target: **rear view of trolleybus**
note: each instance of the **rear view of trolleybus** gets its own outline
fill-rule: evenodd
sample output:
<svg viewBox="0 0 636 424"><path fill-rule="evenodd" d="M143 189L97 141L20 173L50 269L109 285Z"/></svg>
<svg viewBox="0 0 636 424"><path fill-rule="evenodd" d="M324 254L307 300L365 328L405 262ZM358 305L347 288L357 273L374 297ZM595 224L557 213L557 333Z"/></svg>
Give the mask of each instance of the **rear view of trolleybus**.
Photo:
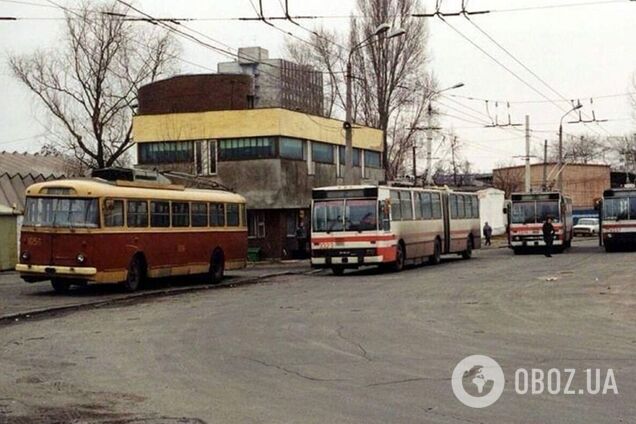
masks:
<svg viewBox="0 0 636 424"><path fill-rule="evenodd" d="M601 215L601 238L606 251L610 252L615 250L620 247L632 247L636 245L636 188L624 188L622 189L616 189L606 190L603 197Z"/></svg>
<svg viewBox="0 0 636 424"><path fill-rule="evenodd" d="M511 194L510 210L508 214L509 224L509 245L517 255L523 249L544 246L542 227L548 217L552 218L556 236L554 243L555 248L561 251L571 246L573 224L571 199L556 192L541 192L539 193L515 193Z"/></svg>
<svg viewBox="0 0 636 424"><path fill-rule="evenodd" d="M318 268L331 268L335 274L342 274L345 269L373 265L382 266L398 271L407 263L415 264L427 261L437 264L443 254L456 253L470 259L473 249L480 247L479 200L475 193L455 193L448 190L385 186L337 186L314 189L312 205L312 266Z"/></svg>

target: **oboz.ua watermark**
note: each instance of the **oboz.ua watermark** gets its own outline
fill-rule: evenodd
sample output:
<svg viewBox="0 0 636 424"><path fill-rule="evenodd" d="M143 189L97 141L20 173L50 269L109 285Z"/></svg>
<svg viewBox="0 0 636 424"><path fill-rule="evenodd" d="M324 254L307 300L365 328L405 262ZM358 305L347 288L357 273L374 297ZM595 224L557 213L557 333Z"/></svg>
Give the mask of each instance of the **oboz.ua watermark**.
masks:
<svg viewBox="0 0 636 424"><path fill-rule="evenodd" d="M518 368L514 374L514 392L519 395L619 395L618 387L613 369L587 368L580 370L573 368L560 369L556 368L545 369L535 368ZM499 364L492 358L484 355L473 355L465 358L459 362L453 370L451 382L453 392L458 400L467 406L474 408L485 408L495 403L503 393L506 382L503 370ZM577 378L582 372L583 378Z"/></svg>

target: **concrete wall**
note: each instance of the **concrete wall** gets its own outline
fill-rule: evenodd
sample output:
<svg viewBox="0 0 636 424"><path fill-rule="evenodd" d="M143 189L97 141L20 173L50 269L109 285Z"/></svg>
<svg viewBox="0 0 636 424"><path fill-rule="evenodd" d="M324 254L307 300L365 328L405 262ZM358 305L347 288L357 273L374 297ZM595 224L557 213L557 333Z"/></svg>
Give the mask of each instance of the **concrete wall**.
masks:
<svg viewBox="0 0 636 424"><path fill-rule="evenodd" d="M316 116L311 116L300 112L278 108L270 109L230 110L193 113L176 113L160 115L138 115L133 118L133 135L136 143L148 142L194 140L271 136L285 136L341 145L345 145L343 121ZM382 152L382 131L374 128L356 126L353 132L353 146Z"/></svg>
<svg viewBox="0 0 636 424"><path fill-rule="evenodd" d="M314 175L308 174L308 165L306 161L302 161L274 158L234 161L222 161L217 164L218 175L201 177L218 182L236 191L247 199L247 205L249 209L275 209L308 208L311 202L311 190L316 187L336 185L342 183L341 178L336 177L336 164L313 163ZM354 167L354 178L356 183L365 183L376 184L384 179L382 169L368 168L367 173L368 178L360 179L362 168ZM182 172L190 174L195 174L193 163L160 164L157 169Z"/></svg>
<svg viewBox="0 0 636 424"><path fill-rule="evenodd" d="M17 216L12 214L7 215L0 215L0 271L14 269L17 262L18 254L17 255L18 245L16 235L18 233L17 222Z"/></svg>

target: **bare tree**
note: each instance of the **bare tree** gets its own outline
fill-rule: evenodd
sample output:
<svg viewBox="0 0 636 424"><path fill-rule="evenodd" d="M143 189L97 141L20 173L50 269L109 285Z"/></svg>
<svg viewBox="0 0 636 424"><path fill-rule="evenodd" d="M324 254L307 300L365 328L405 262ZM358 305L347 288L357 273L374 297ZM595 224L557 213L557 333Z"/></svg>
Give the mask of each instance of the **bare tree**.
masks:
<svg viewBox="0 0 636 424"><path fill-rule="evenodd" d="M523 167L516 166L511 162L507 163L497 163L493 172L493 186L505 192L506 198L510 198L511 193L523 191L524 187L524 171Z"/></svg>
<svg viewBox="0 0 636 424"><path fill-rule="evenodd" d="M344 109L344 72L350 50L364 40L369 39L380 24L387 23L394 27L406 30L405 35L397 39L388 39L384 35L364 47L356 50L352 57L353 79L353 115L356 122L384 130L383 162L388 180L406 173L406 163L411 160L411 152L416 139L416 127L424 126L425 110L433 85L432 78L426 73L428 32L424 19L414 18L412 14L423 10L419 0L357 0L357 14L364 17L352 19L348 37L340 37L335 33L318 28L311 37L311 47L295 41L288 41L287 53L291 60L305 64L310 64L327 74L325 84L328 88L325 101L327 117L341 116Z"/></svg>
<svg viewBox="0 0 636 424"><path fill-rule="evenodd" d="M564 160L569 163L580 163L587 164L589 163L603 161L604 155L608 148L598 135L586 134L583 135L567 135L563 141L563 150ZM548 155L548 160L554 162L558 161L559 154L558 149L558 143L552 143Z"/></svg>
<svg viewBox="0 0 636 424"><path fill-rule="evenodd" d="M152 81L165 74L174 64L176 46L171 35L166 32L139 27L135 23L121 19L127 11L116 3L101 3L94 5L87 1L66 13L65 26L65 36L59 48L52 51L39 51L32 55L10 57L9 63L15 77L40 99L41 103L50 114L55 124L52 129L54 133L49 141L49 150L72 155L83 165L91 169L125 164L128 149L132 146L132 128L131 123L138 87Z"/></svg>

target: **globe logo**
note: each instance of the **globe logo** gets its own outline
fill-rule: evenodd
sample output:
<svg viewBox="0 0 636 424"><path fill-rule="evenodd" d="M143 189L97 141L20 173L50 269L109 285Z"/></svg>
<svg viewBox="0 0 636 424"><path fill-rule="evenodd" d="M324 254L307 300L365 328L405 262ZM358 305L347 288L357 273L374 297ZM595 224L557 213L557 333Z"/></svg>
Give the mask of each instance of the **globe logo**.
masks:
<svg viewBox="0 0 636 424"><path fill-rule="evenodd" d="M454 369L452 375L451 383L454 394L458 400L467 406L474 408L482 408L490 406L497 401L503 392L505 383L505 377L502 369L494 359L484 355L473 355L465 358L458 363Z"/></svg>

